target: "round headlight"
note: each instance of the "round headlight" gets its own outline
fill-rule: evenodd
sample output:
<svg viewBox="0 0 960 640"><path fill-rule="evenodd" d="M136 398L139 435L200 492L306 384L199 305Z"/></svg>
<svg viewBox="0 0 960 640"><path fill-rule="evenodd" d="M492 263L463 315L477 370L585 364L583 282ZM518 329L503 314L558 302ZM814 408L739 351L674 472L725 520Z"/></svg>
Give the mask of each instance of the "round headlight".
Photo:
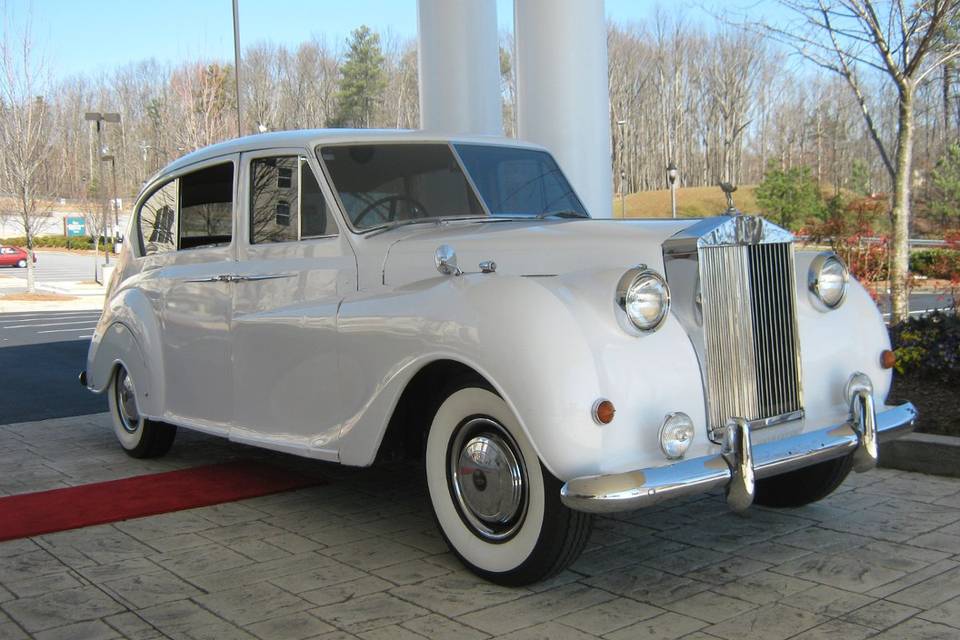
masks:
<svg viewBox="0 0 960 640"><path fill-rule="evenodd" d="M667 415L660 429L659 435L661 448L665 456L670 460L682 458L688 449L694 437L694 426L690 417L682 412L675 412Z"/></svg>
<svg viewBox="0 0 960 640"><path fill-rule="evenodd" d="M669 287L663 277L642 265L627 272L620 280L617 291L617 302L633 326L642 331L654 331L662 325L669 311L670 297Z"/></svg>
<svg viewBox="0 0 960 640"><path fill-rule="evenodd" d="M812 293L829 309L837 308L843 302L846 293L849 276L848 268L839 257L831 253L819 254L811 263L809 275L809 287Z"/></svg>

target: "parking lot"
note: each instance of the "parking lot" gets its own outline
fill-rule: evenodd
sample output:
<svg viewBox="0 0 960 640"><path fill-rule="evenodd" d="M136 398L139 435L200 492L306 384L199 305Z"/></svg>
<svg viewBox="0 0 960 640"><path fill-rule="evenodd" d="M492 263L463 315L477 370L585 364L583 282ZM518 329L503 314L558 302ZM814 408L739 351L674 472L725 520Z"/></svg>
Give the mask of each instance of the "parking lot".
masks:
<svg viewBox="0 0 960 640"><path fill-rule="evenodd" d="M74 416L106 411L105 400L86 391L78 383L77 378L85 363L89 340L100 314L98 310L0 313L0 369L4 372L3 401L0 407L0 424L67 416Z"/></svg>
<svg viewBox="0 0 960 640"><path fill-rule="evenodd" d="M94 280L94 265L96 257L91 254L72 253L56 251L42 250L37 252L37 258L34 273L36 281L42 283L53 282L90 281ZM0 267L0 276L7 276L23 279L23 288L25 291L27 270L13 267ZM103 260L102 253L99 261Z"/></svg>

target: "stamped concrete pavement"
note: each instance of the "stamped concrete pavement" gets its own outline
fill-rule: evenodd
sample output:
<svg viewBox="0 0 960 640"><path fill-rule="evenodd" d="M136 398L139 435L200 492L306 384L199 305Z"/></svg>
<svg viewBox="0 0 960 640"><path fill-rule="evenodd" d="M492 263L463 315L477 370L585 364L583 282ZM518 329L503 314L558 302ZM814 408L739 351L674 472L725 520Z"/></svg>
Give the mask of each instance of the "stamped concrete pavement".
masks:
<svg viewBox="0 0 960 640"><path fill-rule="evenodd" d="M451 556L433 523L418 469L412 465L391 464L361 471L322 465L331 480L327 485L248 500L0 543L0 638L241 638L410 639L415 638L606 639L772 640L960 638L960 481L882 469L851 477L837 493L817 505L785 512L754 508L746 518L729 514L721 495L709 495L644 511L599 518L587 551L571 569L545 583L519 589L501 588L473 577ZM280 457L288 464L319 465L183 431L169 456L157 461L128 459L115 444L105 414L0 426L0 494L7 495L182 468L241 457Z"/></svg>

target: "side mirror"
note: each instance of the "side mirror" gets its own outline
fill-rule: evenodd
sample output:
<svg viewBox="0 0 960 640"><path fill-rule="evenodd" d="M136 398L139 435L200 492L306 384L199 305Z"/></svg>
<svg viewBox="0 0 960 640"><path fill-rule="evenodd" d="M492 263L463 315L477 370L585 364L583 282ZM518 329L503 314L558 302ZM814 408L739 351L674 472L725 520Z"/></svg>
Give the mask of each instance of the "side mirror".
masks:
<svg viewBox="0 0 960 640"><path fill-rule="evenodd" d="M446 275L453 275L457 276L462 275L462 271L458 268L458 261L455 250L449 245L443 244L437 248L435 255L435 264L439 273Z"/></svg>

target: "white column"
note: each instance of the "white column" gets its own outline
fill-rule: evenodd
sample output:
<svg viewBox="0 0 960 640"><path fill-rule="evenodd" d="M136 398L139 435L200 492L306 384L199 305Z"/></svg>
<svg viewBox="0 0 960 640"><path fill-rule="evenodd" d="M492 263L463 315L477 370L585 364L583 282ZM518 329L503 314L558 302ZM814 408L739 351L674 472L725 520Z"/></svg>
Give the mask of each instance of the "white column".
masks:
<svg viewBox="0 0 960 640"><path fill-rule="evenodd" d="M502 118L496 0L418 0L419 80L421 129L456 133L487 134L502 135Z"/></svg>
<svg viewBox="0 0 960 640"><path fill-rule="evenodd" d="M603 0L515 0L515 18L518 134L520 138L545 146L551 150L592 216L600 218L612 217L612 180L607 55L607 39Z"/></svg>

